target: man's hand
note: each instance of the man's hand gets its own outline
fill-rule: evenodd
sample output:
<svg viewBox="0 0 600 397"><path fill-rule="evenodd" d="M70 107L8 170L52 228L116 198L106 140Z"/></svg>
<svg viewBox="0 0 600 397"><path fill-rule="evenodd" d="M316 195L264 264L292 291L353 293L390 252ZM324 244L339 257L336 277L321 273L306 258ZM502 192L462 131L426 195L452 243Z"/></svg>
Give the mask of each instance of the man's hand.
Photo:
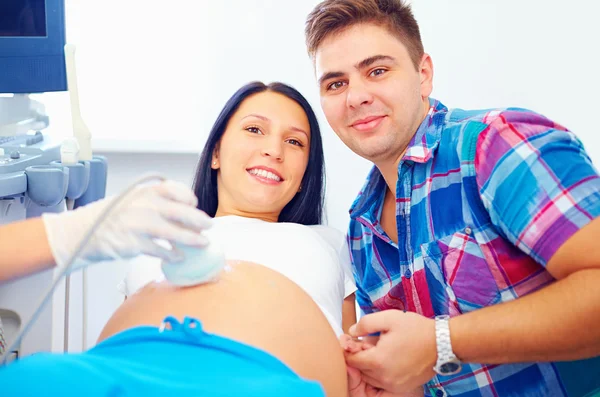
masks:
<svg viewBox="0 0 600 397"><path fill-rule="evenodd" d="M360 370L347 366L349 397L381 397L381 391L367 384L362 378ZM342 335L340 338L340 343L344 351L345 359L350 355L369 348L374 347L370 344L359 340L355 340L348 335Z"/></svg>
<svg viewBox="0 0 600 397"><path fill-rule="evenodd" d="M360 370L347 366L349 397L419 397L423 396L423 389L420 387L411 392L407 393L393 394L384 390L374 387L366 382L362 377ZM340 343L344 351L345 358L364 350L372 348L377 341L377 338L371 338L368 340L356 340L348 335L342 335L340 338Z"/></svg>
<svg viewBox="0 0 600 397"><path fill-rule="evenodd" d="M350 328L350 337L358 337L380 332L379 339L375 345L346 354L350 384L356 387L360 386L351 370L356 369L362 372L361 380L375 388L379 388L391 393L411 392L431 379L435 374L433 370L437 357L434 320L422 316L414 313L406 313L396 310L388 310L364 316L358 323ZM395 394L373 394L373 396L382 397L392 396ZM352 397L372 396L368 394L351 394Z"/></svg>

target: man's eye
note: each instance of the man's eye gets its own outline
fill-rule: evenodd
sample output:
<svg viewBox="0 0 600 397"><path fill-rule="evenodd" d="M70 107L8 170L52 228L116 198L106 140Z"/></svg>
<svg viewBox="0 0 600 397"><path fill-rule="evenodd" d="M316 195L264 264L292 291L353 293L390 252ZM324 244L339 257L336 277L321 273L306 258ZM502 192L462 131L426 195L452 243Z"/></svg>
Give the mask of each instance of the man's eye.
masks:
<svg viewBox="0 0 600 397"><path fill-rule="evenodd" d="M387 71L384 69L376 69L371 72L371 75L376 76L380 75L385 73Z"/></svg>
<svg viewBox="0 0 600 397"><path fill-rule="evenodd" d="M329 90L336 90L342 87L345 84L342 82L334 82L330 84L329 84L327 88Z"/></svg>

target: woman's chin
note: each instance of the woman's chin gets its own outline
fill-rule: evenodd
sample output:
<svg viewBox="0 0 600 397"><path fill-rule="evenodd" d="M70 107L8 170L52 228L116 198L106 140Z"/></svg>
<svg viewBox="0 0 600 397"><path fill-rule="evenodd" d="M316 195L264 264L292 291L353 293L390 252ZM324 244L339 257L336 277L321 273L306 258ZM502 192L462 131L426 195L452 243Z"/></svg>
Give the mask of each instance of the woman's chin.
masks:
<svg viewBox="0 0 600 397"><path fill-rule="evenodd" d="M272 197L265 195L260 196L258 195L253 195L252 197L248 197L246 201L249 205L249 212L261 214L280 214L285 205L274 205L274 202L282 201L280 197Z"/></svg>

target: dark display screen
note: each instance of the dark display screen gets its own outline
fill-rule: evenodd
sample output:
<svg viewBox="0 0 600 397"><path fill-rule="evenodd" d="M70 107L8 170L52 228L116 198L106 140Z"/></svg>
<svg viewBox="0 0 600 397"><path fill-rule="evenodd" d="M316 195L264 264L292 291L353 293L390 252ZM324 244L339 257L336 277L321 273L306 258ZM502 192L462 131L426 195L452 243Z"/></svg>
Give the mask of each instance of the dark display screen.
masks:
<svg viewBox="0 0 600 397"><path fill-rule="evenodd" d="M46 0L0 0L0 36L25 37L44 37L47 35L46 26Z"/></svg>

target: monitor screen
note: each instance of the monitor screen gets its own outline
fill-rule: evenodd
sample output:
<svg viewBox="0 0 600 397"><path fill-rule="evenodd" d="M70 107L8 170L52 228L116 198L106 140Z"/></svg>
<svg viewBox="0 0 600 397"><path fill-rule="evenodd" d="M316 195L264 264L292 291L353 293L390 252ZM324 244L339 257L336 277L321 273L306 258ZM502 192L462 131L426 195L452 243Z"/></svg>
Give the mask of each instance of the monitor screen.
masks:
<svg viewBox="0 0 600 397"><path fill-rule="evenodd" d="M66 69L64 57L64 47L66 39L64 5L65 0L0 0L0 93L39 93L55 91L63 91L67 90L66 75Z"/></svg>
<svg viewBox="0 0 600 397"><path fill-rule="evenodd" d="M46 24L46 4L45 0L4 0L0 2L0 36L33 37L47 37Z"/></svg>

